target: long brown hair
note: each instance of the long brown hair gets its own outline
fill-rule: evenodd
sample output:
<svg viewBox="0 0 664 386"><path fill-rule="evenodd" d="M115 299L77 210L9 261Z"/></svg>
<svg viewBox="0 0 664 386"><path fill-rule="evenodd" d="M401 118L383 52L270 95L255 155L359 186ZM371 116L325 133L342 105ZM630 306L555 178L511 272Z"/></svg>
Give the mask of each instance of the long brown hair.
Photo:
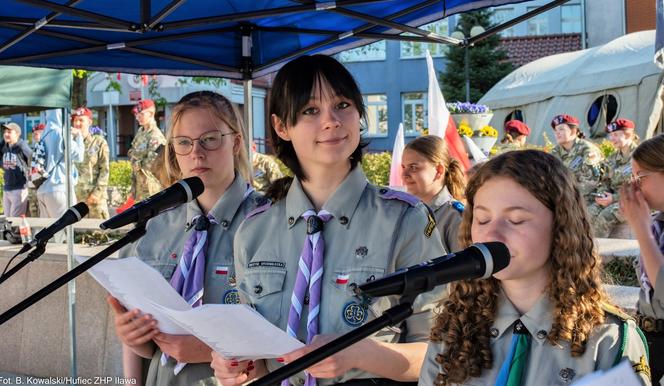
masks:
<svg viewBox="0 0 664 386"><path fill-rule="evenodd" d="M243 145L234 156L234 168L246 181L250 181L251 177L247 150L244 145L244 139L246 138L244 125L237 108L227 98L220 94L210 91L199 91L185 95L175 106L172 111L171 121L167 133L166 137L168 144L165 149L165 164L166 174L165 178L177 180L182 178L182 174L177 161L176 155L170 143L174 135L174 129L177 125L185 112L195 109L202 109L207 111L214 119L218 121L218 127L223 122L230 129L239 136Z"/></svg>
<svg viewBox="0 0 664 386"><path fill-rule="evenodd" d="M660 172L664 173L664 134L660 134L643 142L635 149L632 155L633 160L637 162L639 166L647 170L655 172Z"/></svg>
<svg viewBox="0 0 664 386"><path fill-rule="evenodd" d="M445 142L441 137L430 135L419 137L410 142L405 146L404 150L411 150L416 152L435 165L442 165L445 169L444 180L444 184L447 188L452 196L457 200L463 200L466 181L464 171L459 161L450 156Z"/></svg>
<svg viewBox="0 0 664 386"><path fill-rule="evenodd" d="M574 182L574 178L564 165L555 156L536 150L525 150L505 153L490 160L479 169L469 182L466 195L467 203L459 233L461 244L467 246L471 244L471 231L475 194L489 179L496 177L508 177L526 189L553 213L554 222L551 255L549 259L551 280L545 291L553 306L554 321L547 338L550 344L556 345L561 341L569 342L572 357L578 357L584 353L589 336L595 326L604 322L604 313L600 305L608 299L601 289L600 261L594 247L590 225L582 196ZM492 278L457 282L449 286L450 295L442 304L442 311L437 317L431 333L431 340L445 343L445 351L437 355L436 360L443 370L436 378L436 384L462 383L470 377L479 377L484 369L491 369L494 365L490 342L490 330L494 321L500 287L499 280Z"/></svg>

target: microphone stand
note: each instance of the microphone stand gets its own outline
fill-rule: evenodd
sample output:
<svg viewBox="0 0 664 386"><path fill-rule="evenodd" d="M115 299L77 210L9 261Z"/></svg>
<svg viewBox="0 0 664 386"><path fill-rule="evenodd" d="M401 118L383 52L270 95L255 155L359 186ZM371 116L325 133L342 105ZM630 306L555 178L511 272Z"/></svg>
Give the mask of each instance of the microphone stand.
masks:
<svg viewBox="0 0 664 386"><path fill-rule="evenodd" d="M45 251L46 246L46 242L41 242L36 245L35 249L31 251L28 255L15 266L4 275L0 276L0 284L2 283L21 269L26 265L31 262L35 260L42 255Z"/></svg>
<svg viewBox="0 0 664 386"><path fill-rule="evenodd" d="M280 385L281 381L306 369L328 357L363 339L388 326L394 326L411 316L413 312L412 303L417 295L405 294L399 299L399 304L383 312L381 316L363 325L352 331L345 334L313 351L251 383L251 386L263 386Z"/></svg>
<svg viewBox="0 0 664 386"><path fill-rule="evenodd" d="M145 222L137 223L135 228L128 232L126 235L92 257L69 271L29 297L0 315L0 325L1 325L32 305L89 269L90 268L126 245L137 240L146 233Z"/></svg>

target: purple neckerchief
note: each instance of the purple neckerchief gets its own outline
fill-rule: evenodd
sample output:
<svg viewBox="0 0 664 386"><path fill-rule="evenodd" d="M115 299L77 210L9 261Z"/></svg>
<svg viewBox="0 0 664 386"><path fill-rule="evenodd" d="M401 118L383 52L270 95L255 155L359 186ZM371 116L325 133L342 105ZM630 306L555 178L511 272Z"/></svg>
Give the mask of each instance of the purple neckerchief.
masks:
<svg viewBox="0 0 664 386"><path fill-rule="evenodd" d="M657 213L653 218L653 222L651 226L652 234L656 241L661 252L664 254L664 213ZM652 285L645 271L644 266L643 257L639 254L640 281L646 296L645 297L646 302L650 305L651 299L651 295Z"/></svg>
<svg viewBox="0 0 664 386"><path fill-rule="evenodd" d="M193 307L197 307L201 305L204 292L204 286L206 262L206 255L208 244L208 232L210 225L219 223L211 213L207 216L195 215L190 223L195 224L194 230L185 243L181 259L170 281L171 286L180 294L187 303ZM174 374L177 375L184 367L186 363L178 362L174 369ZM162 352L161 359L161 365L165 365L168 359L168 355Z"/></svg>
<svg viewBox="0 0 664 386"><path fill-rule="evenodd" d="M306 294L308 287L309 297L307 327L307 344L311 343L313 337L319 333L319 319L324 257L324 245L323 232L324 224L332 218L332 214L323 209L317 213L313 210L307 210L302 216L307 223L307 235L299 261L299 267L292 296L288 320L287 333L291 336L297 338L297 333L299 326ZM316 386L316 379L307 373L307 380L305 386ZM288 380L283 380L281 386L288 386Z"/></svg>

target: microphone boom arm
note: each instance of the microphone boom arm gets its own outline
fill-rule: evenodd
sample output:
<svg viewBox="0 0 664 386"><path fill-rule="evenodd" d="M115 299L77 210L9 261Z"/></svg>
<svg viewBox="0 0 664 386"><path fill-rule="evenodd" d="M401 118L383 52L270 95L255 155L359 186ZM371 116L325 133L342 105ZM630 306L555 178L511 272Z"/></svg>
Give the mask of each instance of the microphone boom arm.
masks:
<svg viewBox="0 0 664 386"><path fill-rule="evenodd" d="M56 290L65 284L83 273L93 266L128 244L137 240L146 233L145 222L137 223L135 228L130 231L123 237L107 247L86 261L80 264L27 298L0 315L0 326L32 305Z"/></svg>

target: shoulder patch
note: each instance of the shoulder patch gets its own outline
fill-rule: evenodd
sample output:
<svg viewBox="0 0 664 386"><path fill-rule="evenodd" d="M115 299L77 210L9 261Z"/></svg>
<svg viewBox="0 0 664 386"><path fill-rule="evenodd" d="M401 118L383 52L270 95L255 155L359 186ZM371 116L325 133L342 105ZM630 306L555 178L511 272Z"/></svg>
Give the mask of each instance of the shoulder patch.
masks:
<svg viewBox="0 0 664 386"><path fill-rule="evenodd" d="M461 214L463 214L465 207L463 203L459 201L453 200L451 203L452 207Z"/></svg>
<svg viewBox="0 0 664 386"><path fill-rule="evenodd" d="M411 206L416 206L420 201L418 198L408 193L387 188L379 188L379 196L384 199L393 200L397 200L402 201L407 203Z"/></svg>
<svg viewBox="0 0 664 386"><path fill-rule="evenodd" d="M617 307L611 304L607 303L602 303L602 308L605 312L613 315L623 321L632 320L634 320L634 318L624 311Z"/></svg>
<svg viewBox="0 0 664 386"><path fill-rule="evenodd" d="M248 213L245 218L246 219L253 217L268 210L271 206L272 204L270 200L266 199L265 198L266 202L265 201L261 206L260 204L257 199L257 202L260 206L257 207Z"/></svg>
<svg viewBox="0 0 664 386"><path fill-rule="evenodd" d="M635 363L632 363L632 367L634 372L638 374L638 373L642 373L649 378L651 378L651 370L648 361L645 357L646 356L641 356L639 362Z"/></svg>

